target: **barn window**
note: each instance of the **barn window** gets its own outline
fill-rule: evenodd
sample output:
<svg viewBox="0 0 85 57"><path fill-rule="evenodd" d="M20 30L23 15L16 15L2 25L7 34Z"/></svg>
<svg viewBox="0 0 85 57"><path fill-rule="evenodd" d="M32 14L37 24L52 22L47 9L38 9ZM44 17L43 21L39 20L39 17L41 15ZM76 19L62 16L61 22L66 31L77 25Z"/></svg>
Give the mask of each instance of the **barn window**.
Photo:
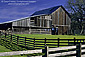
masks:
<svg viewBox="0 0 85 57"><path fill-rule="evenodd" d="M35 22L35 27L37 24L37 20L38 19L34 18Z"/></svg>
<svg viewBox="0 0 85 57"><path fill-rule="evenodd" d="M40 26L40 19L38 19L38 24L39 22L38 26Z"/></svg>

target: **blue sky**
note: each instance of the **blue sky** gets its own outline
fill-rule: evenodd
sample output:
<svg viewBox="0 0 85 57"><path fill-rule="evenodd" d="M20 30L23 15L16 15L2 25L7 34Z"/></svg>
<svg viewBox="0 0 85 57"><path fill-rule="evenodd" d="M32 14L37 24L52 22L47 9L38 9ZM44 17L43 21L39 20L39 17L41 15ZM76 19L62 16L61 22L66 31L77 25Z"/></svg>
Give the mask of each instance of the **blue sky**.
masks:
<svg viewBox="0 0 85 57"><path fill-rule="evenodd" d="M0 0L0 23L13 20L18 19L29 16L35 12L36 11L40 10L51 7L61 5L65 6L67 1L68 0L12 0L10 1L29 1L31 2L27 2L27 4L24 2L23 2L24 4L25 5L20 4L22 5L18 5L19 2L16 3L18 4L11 4L14 2L8 2L9 0L4 0L6 1Z"/></svg>

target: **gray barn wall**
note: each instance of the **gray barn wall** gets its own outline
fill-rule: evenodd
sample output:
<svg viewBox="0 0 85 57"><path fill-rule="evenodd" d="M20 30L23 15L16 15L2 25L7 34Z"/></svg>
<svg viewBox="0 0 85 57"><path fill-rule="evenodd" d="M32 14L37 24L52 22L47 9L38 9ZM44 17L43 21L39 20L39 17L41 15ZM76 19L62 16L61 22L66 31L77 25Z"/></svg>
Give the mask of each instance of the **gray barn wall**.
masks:
<svg viewBox="0 0 85 57"><path fill-rule="evenodd" d="M18 26L25 27L29 27L30 25L30 18L26 18L28 19L24 19L16 21L13 22L12 26Z"/></svg>

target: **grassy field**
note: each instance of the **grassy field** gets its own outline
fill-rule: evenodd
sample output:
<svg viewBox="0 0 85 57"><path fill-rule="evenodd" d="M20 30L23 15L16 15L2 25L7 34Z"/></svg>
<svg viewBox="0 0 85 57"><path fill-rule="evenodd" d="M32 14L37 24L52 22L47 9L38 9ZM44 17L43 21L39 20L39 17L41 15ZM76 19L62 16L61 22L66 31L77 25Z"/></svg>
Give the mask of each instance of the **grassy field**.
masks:
<svg viewBox="0 0 85 57"><path fill-rule="evenodd" d="M42 39L46 38L49 39L58 39L56 38L65 39L73 39L75 37L77 39L85 39L85 36L83 35L51 35L39 34L14 34L18 36L31 38ZM0 52L10 52L12 50L7 49L4 47L0 45ZM22 55L18 55L16 56L3 56L4 57L28 57L26 55L20 56ZM46 42L58 42L55 40L56 41L51 40ZM54 44L57 45L57 43L46 43L49 44L50 47L50 44ZM35 44L45 44L43 43L37 43L37 41ZM43 42L45 41L39 40L39 42ZM32 47L30 45L30 44L26 46ZM38 45L40 46L44 46L45 45ZM58 46L54 46L52 47L56 47ZM37 47L35 48L39 48L41 47ZM29 42L32 43L33 43L34 42ZM62 42L61 44L63 44ZM66 45L68 45L67 43ZM39 46L37 45L35 45L37 46ZM14 39L14 38L13 37L13 39ZM23 40L24 42L24 39ZM10 41L10 40L9 39L9 41ZM32 44L32 45L33 45L34 44ZM61 46L60 45L60 47L61 47ZM1 57L2 57L2 56L1 56Z"/></svg>
<svg viewBox="0 0 85 57"><path fill-rule="evenodd" d="M15 35L26 37L39 39L45 39L43 38L52 39L58 39L56 38L65 39L73 39L75 37L77 39L85 39L85 35L51 35L39 34L17 34Z"/></svg>
<svg viewBox="0 0 85 57"><path fill-rule="evenodd" d="M0 45L0 52L10 52L11 50L6 48L6 47Z"/></svg>
<svg viewBox="0 0 85 57"><path fill-rule="evenodd" d="M6 47L0 45L0 53L3 52L11 52L11 50L6 48ZM28 57L26 56L17 55L15 56L0 56L1 57Z"/></svg>
<svg viewBox="0 0 85 57"><path fill-rule="evenodd" d="M8 49L5 47L0 45L0 53L5 52L12 52L12 50ZM33 55L37 55L35 54L32 54L28 55L24 55L20 56L22 55L18 55L8 56L0 56L1 57L25 57Z"/></svg>
<svg viewBox="0 0 85 57"><path fill-rule="evenodd" d="M45 39L46 38L46 39L57 39L57 38L60 38L60 39L74 39L74 36L76 39L85 39L85 36L84 35L46 35L46 34L16 34L17 36L21 36L21 37L36 38L36 39ZM45 40L36 40L37 42L35 42L35 46L36 46L36 48L38 48L38 46L45 46L41 44L44 44L44 43L41 43L41 42L45 42ZM58 47L56 45L58 45L58 43L46 43L48 47L49 46L49 47ZM59 43L60 46L59 47L64 47L60 45L70 45L68 44L68 40L65 41L65 40L60 40L60 42L67 42L67 43ZM57 40L47 40L46 42L58 42ZM69 42L74 42L74 40ZM79 43L80 41L78 41ZM29 42L32 43L32 42ZM77 41L76 41L77 42ZM40 42L40 43L39 42ZM52 46L51 46L52 45Z"/></svg>

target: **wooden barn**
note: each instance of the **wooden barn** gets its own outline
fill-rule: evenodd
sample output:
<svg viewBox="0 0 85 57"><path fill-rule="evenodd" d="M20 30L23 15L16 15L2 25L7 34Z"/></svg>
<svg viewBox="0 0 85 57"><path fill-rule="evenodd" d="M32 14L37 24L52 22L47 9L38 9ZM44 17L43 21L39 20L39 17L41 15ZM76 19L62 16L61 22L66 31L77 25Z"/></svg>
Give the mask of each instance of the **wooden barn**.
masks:
<svg viewBox="0 0 85 57"><path fill-rule="evenodd" d="M54 29L54 34L57 34L55 33L60 34L67 34L70 29L70 24L71 22L70 17L68 13L63 6L59 5L61 6L57 6L42 10L38 11L37 11L34 13L29 17L24 18L17 20L12 21L9 23L12 23L12 31L15 33L22 33L33 34L37 33L38 34L51 34ZM10 22L5 22L8 23Z"/></svg>

